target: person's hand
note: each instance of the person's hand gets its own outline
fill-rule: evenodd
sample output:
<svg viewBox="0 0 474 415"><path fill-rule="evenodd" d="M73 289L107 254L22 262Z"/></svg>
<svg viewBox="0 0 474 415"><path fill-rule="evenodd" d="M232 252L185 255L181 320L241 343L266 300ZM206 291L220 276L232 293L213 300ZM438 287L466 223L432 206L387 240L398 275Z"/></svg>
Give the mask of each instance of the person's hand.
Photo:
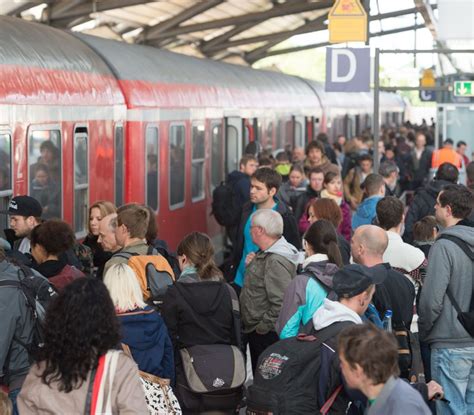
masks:
<svg viewBox="0 0 474 415"><path fill-rule="evenodd" d="M432 380L433 381L431 381L427 383L428 393L428 398L429 400L436 399L440 399L444 397L444 391L441 385L436 382Z"/></svg>
<svg viewBox="0 0 474 415"><path fill-rule="evenodd" d="M249 264L253 259L256 255L256 253L254 252L249 253L246 257L245 261L245 265L248 266Z"/></svg>

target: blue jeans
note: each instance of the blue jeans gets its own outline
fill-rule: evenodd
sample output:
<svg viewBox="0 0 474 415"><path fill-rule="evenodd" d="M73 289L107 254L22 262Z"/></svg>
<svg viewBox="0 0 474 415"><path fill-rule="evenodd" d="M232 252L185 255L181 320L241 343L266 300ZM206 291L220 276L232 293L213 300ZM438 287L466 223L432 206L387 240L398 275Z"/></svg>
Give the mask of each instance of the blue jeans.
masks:
<svg viewBox="0 0 474 415"><path fill-rule="evenodd" d="M13 409L12 415L17 415L19 414L17 406L17 397L21 390L20 388L12 390L10 390L8 395L12 403Z"/></svg>
<svg viewBox="0 0 474 415"><path fill-rule="evenodd" d="M447 415L474 414L474 347L467 347L465 348L443 348L437 349L433 348L431 352L431 369L432 379L441 384L444 390L445 398L450 401L450 405L441 401L437 401L437 415Z"/></svg>

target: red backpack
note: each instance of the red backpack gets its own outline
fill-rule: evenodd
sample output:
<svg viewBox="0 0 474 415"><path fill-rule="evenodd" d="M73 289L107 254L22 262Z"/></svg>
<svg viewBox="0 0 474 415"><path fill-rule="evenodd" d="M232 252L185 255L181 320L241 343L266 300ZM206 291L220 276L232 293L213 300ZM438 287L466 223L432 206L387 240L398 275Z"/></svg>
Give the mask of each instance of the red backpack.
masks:
<svg viewBox="0 0 474 415"><path fill-rule="evenodd" d="M61 292L67 285L73 281L78 278L85 277L84 273L75 267L70 265L66 265L58 274L53 277L48 278L49 281L58 292Z"/></svg>

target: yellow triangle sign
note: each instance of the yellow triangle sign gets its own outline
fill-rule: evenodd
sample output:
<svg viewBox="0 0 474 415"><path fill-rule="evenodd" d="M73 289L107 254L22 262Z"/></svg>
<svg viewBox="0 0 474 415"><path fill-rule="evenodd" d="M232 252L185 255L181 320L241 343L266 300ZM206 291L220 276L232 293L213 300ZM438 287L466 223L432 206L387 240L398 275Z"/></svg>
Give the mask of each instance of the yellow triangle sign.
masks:
<svg viewBox="0 0 474 415"><path fill-rule="evenodd" d="M366 16L366 12L362 5L360 4L360 0L337 0L336 2L329 12L329 16Z"/></svg>
<svg viewBox="0 0 474 415"><path fill-rule="evenodd" d="M360 2L360 0L337 0L331 9L328 15L329 25L328 24L329 34L329 43L337 43L357 41L365 42L367 39L367 14Z"/></svg>

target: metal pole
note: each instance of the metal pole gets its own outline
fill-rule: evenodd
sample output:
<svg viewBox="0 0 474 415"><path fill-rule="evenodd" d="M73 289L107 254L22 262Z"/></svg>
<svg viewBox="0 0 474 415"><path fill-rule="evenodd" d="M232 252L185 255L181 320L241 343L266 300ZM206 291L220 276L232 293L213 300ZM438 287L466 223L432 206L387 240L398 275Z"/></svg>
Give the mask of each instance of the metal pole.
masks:
<svg viewBox="0 0 474 415"><path fill-rule="evenodd" d="M379 151L378 147L379 137L379 83L379 48L375 48L374 71L374 103L373 126L374 148L374 157L373 164L375 173L378 173L379 165Z"/></svg>

